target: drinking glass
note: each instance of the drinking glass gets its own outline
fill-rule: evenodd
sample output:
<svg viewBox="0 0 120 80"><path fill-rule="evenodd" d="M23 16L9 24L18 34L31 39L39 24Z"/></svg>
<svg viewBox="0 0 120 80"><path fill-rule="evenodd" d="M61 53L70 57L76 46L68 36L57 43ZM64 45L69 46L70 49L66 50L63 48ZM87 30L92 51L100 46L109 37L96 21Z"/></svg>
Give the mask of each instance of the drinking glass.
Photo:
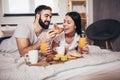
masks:
<svg viewBox="0 0 120 80"><path fill-rule="evenodd" d="M86 45L87 41L88 40L84 37L85 38L81 38L80 37L78 46L81 48L82 48Z"/></svg>
<svg viewBox="0 0 120 80"><path fill-rule="evenodd" d="M42 54L46 54L46 49L48 45L49 44L45 42L41 42L40 46L40 50Z"/></svg>

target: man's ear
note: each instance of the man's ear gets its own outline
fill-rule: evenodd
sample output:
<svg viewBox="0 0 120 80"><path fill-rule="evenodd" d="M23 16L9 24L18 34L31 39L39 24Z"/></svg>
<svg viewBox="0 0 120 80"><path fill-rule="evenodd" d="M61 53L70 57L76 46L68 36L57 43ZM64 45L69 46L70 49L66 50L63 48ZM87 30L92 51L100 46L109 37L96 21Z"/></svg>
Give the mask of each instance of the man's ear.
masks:
<svg viewBox="0 0 120 80"><path fill-rule="evenodd" d="M40 14L36 14L36 19L39 19L40 18Z"/></svg>

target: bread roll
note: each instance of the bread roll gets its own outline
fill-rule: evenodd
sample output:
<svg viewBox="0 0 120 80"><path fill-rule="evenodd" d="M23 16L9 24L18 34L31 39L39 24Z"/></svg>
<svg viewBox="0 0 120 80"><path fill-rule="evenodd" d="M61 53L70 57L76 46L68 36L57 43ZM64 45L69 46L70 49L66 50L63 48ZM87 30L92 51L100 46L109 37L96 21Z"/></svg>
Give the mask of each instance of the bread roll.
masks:
<svg viewBox="0 0 120 80"><path fill-rule="evenodd" d="M80 53L73 52L69 52L65 55L70 59L78 58L82 57L82 54Z"/></svg>
<svg viewBox="0 0 120 80"><path fill-rule="evenodd" d="M56 34L60 34L63 30L63 28L61 28L56 24L54 24L54 31Z"/></svg>

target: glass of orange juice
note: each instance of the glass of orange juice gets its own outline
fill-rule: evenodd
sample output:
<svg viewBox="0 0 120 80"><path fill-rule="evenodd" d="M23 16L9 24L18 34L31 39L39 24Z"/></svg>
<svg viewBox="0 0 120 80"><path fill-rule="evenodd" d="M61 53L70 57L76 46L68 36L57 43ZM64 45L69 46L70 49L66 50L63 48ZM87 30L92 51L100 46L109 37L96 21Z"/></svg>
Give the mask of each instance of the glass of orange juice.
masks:
<svg viewBox="0 0 120 80"><path fill-rule="evenodd" d="M48 45L49 44L45 42L41 42L40 46L40 50L42 54L46 54L46 49Z"/></svg>
<svg viewBox="0 0 120 80"><path fill-rule="evenodd" d="M88 40L84 37L85 38L81 38L80 37L78 46L81 48L82 48L86 45L87 41Z"/></svg>

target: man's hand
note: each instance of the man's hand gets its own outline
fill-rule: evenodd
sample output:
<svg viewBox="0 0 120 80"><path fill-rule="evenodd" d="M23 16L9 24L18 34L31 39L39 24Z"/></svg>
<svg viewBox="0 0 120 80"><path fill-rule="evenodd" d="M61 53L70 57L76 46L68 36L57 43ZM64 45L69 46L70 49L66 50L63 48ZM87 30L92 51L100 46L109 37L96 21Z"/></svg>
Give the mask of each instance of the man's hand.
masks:
<svg viewBox="0 0 120 80"><path fill-rule="evenodd" d="M52 40L56 35L56 34L53 30L49 30L46 34L43 39L44 42L48 42Z"/></svg>
<svg viewBox="0 0 120 80"><path fill-rule="evenodd" d="M53 53L52 46L50 45L48 45L46 49L46 53L47 55Z"/></svg>

